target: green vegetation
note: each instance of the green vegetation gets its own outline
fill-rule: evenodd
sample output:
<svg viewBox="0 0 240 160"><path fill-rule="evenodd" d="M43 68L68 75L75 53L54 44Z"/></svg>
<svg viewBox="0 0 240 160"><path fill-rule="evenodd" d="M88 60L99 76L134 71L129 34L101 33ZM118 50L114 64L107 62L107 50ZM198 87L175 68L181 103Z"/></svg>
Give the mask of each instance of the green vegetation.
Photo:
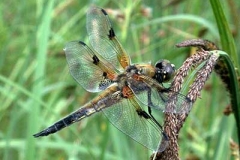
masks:
<svg viewBox="0 0 240 160"><path fill-rule="evenodd" d="M63 49L66 43L73 40L81 40L89 44L86 32L86 11L93 3L89 2L68 0L62 1L13 1L1 0L0 5L0 117L0 159L4 160L17 159L21 160L46 159L50 160L61 159L105 159L114 159L118 160L133 159L149 159L151 152L123 134L110 124L103 114L99 113L50 136L36 139L32 135L47 127L93 98L94 94L90 94L74 81L69 72ZM240 24L239 17L240 1L229 0L201 1L186 0L167 2L140 0L133 1L123 0L125 1L95 0L95 5L104 8L109 14L114 26L115 32L119 40L132 58L133 63L150 61L154 63L160 59L169 59L178 69L192 51L187 48L181 49L176 48L175 44L187 39L198 38L207 39L214 42L231 56L237 69L240 65L240 48L238 44L240 40ZM224 116L223 111L231 102L229 94L219 77L214 72L206 84L201 96L194 105L180 133L179 138L180 157L184 159L196 157L200 159L215 159L220 160L233 159L230 148L230 139L238 143L237 127L234 115ZM218 10L221 3L226 19L222 17L222 12ZM230 30L226 30L229 25Z"/></svg>

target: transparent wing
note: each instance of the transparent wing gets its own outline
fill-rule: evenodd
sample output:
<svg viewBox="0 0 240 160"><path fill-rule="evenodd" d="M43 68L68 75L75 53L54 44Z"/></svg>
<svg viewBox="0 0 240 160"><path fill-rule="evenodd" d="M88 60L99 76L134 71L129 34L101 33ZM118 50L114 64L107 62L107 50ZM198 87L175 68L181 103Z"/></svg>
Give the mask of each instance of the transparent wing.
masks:
<svg viewBox="0 0 240 160"><path fill-rule="evenodd" d="M149 77L147 77L147 81L139 81L132 79L129 80L130 87L133 92L139 101L148 106L157 109L159 109L165 112L176 113L188 113L190 110L192 106L190 99L183 95L170 90L163 87L163 86L153 79Z"/></svg>
<svg viewBox="0 0 240 160"><path fill-rule="evenodd" d="M100 8L94 7L92 9L91 7L87 14L87 31L89 36L90 42L93 47L93 49L109 62L111 63L114 68L118 69L122 67L125 68L125 67L130 65L130 58L117 39L108 16L105 10L104 10Z"/></svg>
<svg viewBox="0 0 240 160"><path fill-rule="evenodd" d="M133 139L151 150L155 151L158 149L158 151L161 152L168 146L168 139L167 137L161 130L150 118L150 117L146 118L146 117L140 115L137 111L142 111L146 113L147 114L146 112L142 110L136 100L135 100L133 96L131 99L123 99L114 105L108 108L104 109L103 110L103 111L106 116L114 126L124 133L129 136ZM159 150L158 148L160 143L161 144Z"/></svg>
<svg viewBox="0 0 240 160"><path fill-rule="evenodd" d="M106 67L105 62L102 61L99 56L96 55L85 43L76 41L71 42L67 43L64 49L69 67L70 72L74 79L85 89L90 92L98 92L105 89L106 88L112 83L112 80L116 75L115 71L110 69L109 67Z"/></svg>

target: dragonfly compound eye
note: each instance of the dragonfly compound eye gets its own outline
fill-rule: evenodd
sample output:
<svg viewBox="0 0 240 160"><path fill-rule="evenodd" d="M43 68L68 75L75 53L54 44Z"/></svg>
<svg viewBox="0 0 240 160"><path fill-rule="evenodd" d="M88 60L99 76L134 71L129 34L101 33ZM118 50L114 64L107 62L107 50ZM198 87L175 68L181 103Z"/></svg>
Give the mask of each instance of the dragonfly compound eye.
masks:
<svg viewBox="0 0 240 160"><path fill-rule="evenodd" d="M172 64L167 60L159 60L156 64L155 63L156 71L154 78L160 83L162 83L170 80L174 74L175 72L175 66Z"/></svg>

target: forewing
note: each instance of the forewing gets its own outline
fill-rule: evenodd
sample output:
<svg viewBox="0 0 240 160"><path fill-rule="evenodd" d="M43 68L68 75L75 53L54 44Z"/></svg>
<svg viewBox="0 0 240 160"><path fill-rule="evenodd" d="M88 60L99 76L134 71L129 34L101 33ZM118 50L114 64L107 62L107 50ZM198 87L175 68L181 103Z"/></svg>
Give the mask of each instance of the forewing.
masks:
<svg viewBox="0 0 240 160"><path fill-rule="evenodd" d="M121 68L125 68L125 67L130 65L130 58L117 39L108 16L105 10L95 7L91 7L87 14L87 31L89 36L90 42L94 50L100 54L100 55L113 65L111 66L118 69Z"/></svg>
<svg viewBox="0 0 240 160"><path fill-rule="evenodd" d="M168 145L168 141L166 136L164 136L161 130L151 119L147 119L141 116L139 116L136 110L140 109L140 105L132 96L131 100L129 99L123 98L114 105L108 108L104 109L103 110L106 116L114 126L127 135L144 146L154 151L158 150L159 143L161 140L161 146L159 150L160 152L164 150Z"/></svg>
<svg viewBox="0 0 240 160"><path fill-rule="evenodd" d="M90 92L98 92L108 87L112 82L113 77L115 77L115 72L109 68L107 68L105 64L99 58L85 43L76 41L71 42L67 43L64 49L69 67L70 72L74 79L85 89Z"/></svg>
<svg viewBox="0 0 240 160"><path fill-rule="evenodd" d="M175 113L188 113L190 110L192 106L190 99L180 93L175 92L165 88L155 80L148 77L147 79L149 80L145 81L138 81L133 79L129 80L129 84L131 89L139 101L144 104L150 107L161 110L164 112Z"/></svg>

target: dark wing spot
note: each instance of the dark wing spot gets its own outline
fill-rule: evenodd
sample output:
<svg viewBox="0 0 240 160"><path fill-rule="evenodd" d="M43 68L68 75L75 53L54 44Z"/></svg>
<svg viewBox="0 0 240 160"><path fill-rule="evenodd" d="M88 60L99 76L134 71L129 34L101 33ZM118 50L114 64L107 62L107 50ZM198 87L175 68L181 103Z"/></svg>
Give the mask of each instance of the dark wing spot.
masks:
<svg viewBox="0 0 240 160"><path fill-rule="evenodd" d="M87 45L83 42L81 41L80 41L79 42L79 43L85 46Z"/></svg>
<svg viewBox="0 0 240 160"><path fill-rule="evenodd" d="M104 15L108 15L106 11L103 9L101 9L101 10Z"/></svg>
<svg viewBox="0 0 240 160"><path fill-rule="evenodd" d="M147 119L151 118L145 111L141 110L136 110L136 111L139 116L144 118Z"/></svg>
<svg viewBox="0 0 240 160"><path fill-rule="evenodd" d="M93 62L96 66L98 64L100 60L98 58L95 54L92 58L93 60Z"/></svg>
<svg viewBox="0 0 240 160"><path fill-rule="evenodd" d="M110 40L115 37L115 33L112 27L109 31L109 35L108 36Z"/></svg>
<svg viewBox="0 0 240 160"><path fill-rule="evenodd" d="M105 72L103 72L103 77L106 78L107 78L107 73Z"/></svg>

